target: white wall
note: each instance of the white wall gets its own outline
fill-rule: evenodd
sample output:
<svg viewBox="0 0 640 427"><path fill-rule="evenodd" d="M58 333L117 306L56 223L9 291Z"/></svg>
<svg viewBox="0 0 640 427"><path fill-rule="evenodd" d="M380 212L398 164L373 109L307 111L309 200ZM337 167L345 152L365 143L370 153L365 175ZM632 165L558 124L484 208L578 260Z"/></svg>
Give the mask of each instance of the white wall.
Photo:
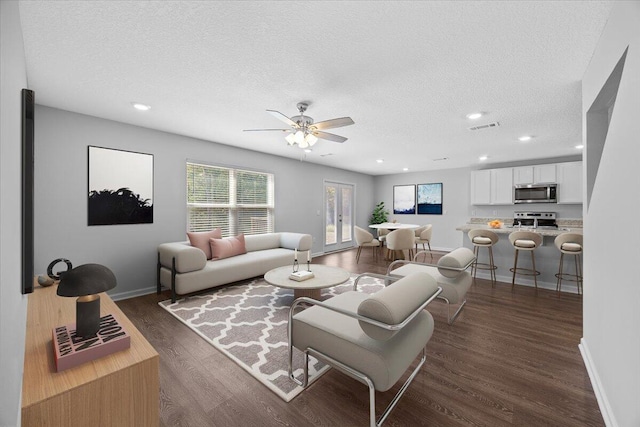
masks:
<svg viewBox="0 0 640 427"><path fill-rule="evenodd" d="M640 229L634 224L627 226L621 222L613 226L606 226L615 217L640 211L640 200L637 189L640 184L640 171L638 167L638 136L640 132L640 122L637 116L640 109L640 2L616 2L583 80L583 139L587 145L592 137L586 120L587 114L603 86L627 47L628 52L591 196L590 204L584 215L585 229L583 326L584 332L581 347L605 421L610 426L640 426L640 322L638 272ZM593 179L594 168L587 168L586 173ZM593 158L584 164L595 164Z"/></svg>
<svg viewBox="0 0 640 427"><path fill-rule="evenodd" d="M326 167L120 123L37 105L35 119L36 128L35 223L35 272L44 273L51 260L62 257L70 259L74 266L90 262L102 263L112 269L118 280L118 286L110 292L115 298L129 297L154 291L156 277L157 245L166 242L186 240L186 159L198 160L210 163L235 166L274 173L276 206L275 221L276 231L290 231L310 233L314 238L313 253L321 253L323 249L323 215L318 216L317 211L323 212L324 179L356 184L356 223L365 223L373 206L373 176ZM88 145L154 154L154 224L98 226L87 226L88 164Z"/></svg>
<svg viewBox="0 0 640 427"><path fill-rule="evenodd" d="M1 95L0 114L0 304L0 383L2 387L0 403L0 426L17 426L20 422L20 409L24 352L27 297L21 294L21 231L21 190L20 186L21 176L21 88L27 88L27 78L18 2L2 0L0 4L0 91Z"/></svg>
<svg viewBox="0 0 640 427"><path fill-rule="evenodd" d="M449 250L463 245L462 233L454 229L458 226L467 223L469 219L469 188L470 184L469 169L465 168L433 171L417 172L379 176L375 177L375 189L374 193L378 198L374 202L384 201L386 209L390 212L389 220L397 220L397 222L409 223L422 225L429 224L433 225L431 249ZM393 215L393 185L422 184L428 183L443 183L443 215Z"/></svg>

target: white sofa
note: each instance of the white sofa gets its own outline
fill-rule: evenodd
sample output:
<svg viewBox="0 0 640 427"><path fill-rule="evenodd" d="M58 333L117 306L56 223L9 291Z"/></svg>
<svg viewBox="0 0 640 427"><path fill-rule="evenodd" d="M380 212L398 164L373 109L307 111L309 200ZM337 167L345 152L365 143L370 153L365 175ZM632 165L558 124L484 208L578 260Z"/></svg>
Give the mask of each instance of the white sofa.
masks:
<svg viewBox="0 0 640 427"><path fill-rule="evenodd" d="M187 294L222 285L263 275L271 269L293 264L295 248L299 251L298 255L301 262L306 262L307 252L311 250L312 244L312 236L308 234L283 232L244 236L247 253L227 258L215 260L207 260L206 256L202 250L192 246L188 241L159 244L158 249L157 280L157 292L160 293L162 285L172 290L172 302L176 302L176 296Z"/></svg>

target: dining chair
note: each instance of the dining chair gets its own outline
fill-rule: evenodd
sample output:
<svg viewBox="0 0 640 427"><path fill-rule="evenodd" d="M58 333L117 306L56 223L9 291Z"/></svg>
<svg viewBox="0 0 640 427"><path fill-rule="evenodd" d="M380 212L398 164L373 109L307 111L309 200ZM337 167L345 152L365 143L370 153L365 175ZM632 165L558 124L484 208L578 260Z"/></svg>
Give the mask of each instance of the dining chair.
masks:
<svg viewBox="0 0 640 427"><path fill-rule="evenodd" d="M366 230L358 226L354 226L356 243L357 243L358 247L356 258L356 262L358 264L361 253L363 247L371 247L373 256L375 261L377 258L377 250L376 248L380 246L380 241L374 238L372 234Z"/></svg>
<svg viewBox="0 0 640 427"><path fill-rule="evenodd" d="M423 250L426 250L425 244L426 242L432 260L433 258L433 254L430 246L430 242L432 235L432 227L431 223L426 225L421 227L415 230L415 249L417 254L418 249L418 245L421 244Z"/></svg>
<svg viewBox="0 0 640 427"><path fill-rule="evenodd" d="M387 236L387 249L392 252L389 256L390 260L400 259L404 259L404 250L408 251L408 259L411 259L413 255L413 251L415 243L415 234L412 229L402 228L390 232Z"/></svg>

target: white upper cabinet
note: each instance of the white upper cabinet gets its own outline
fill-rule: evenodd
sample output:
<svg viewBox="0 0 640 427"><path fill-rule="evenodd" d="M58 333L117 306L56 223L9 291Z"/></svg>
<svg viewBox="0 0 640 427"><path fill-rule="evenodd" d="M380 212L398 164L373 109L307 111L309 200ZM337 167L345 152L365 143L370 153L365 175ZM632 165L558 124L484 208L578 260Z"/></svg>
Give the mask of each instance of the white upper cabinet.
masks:
<svg viewBox="0 0 640 427"><path fill-rule="evenodd" d="M539 165L533 166L534 172L534 179L533 183L557 183L557 175L556 164L546 164L544 165Z"/></svg>
<svg viewBox="0 0 640 427"><path fill-rule="evenodd" d="M479 171L471 171L470 177L471 177L470 187L471 191L471 204L474 205L491 204L491 179L490 170L481 170Z"/></svg>
<svg viewBox="0 0 640 427"><path fill-rule="evenodd" d="M506 205L513 204L513 168L502 168L500 169L491 169L491 204L502 204Z"/></svg>
<svg viewBox="0 0 640 427"><path fill-rule="evenodd" d="M502 204L506 205L513 204L512 196L513 190L513 181L512 168L504 168L500 169L495 169L476 171L471 171L471 204L476 205L498 205Z"/></svg>
<svg viewBox="0 0 640 427"><path fill-rule="evenodd" d="M533 171L533 166L526 166L522 167L513 167L513 185L520 184L528 184L533 183L534 176Z"/></svg>
<svg viewBox="0 0 640 427"><path fill-rule="evenodd" d="M540 165L517 167L513 168L513 185L522 184L551 183L556 183L557 181L556 164L546 164L544 165Z"/></svg>
<svg viewBox="0 0 640 427"><path fill-rule="evenodd" d="M582 187L583 183L582 174L582 161L575 162L561 163L557 164L558 203L573 204L579 204L583 202L582 197Z"/></svg>
<svg viewBox="0 0 640 427"><path fill-rule="evenodd" d="M582 161L577 162L571 162L509 168L491 169L476 171L471 171L471 205L508 205L513 204L513 186L519 184L538 184L558 183L558 204L582 204L582 190L583 186L582 173Z"/></svg>

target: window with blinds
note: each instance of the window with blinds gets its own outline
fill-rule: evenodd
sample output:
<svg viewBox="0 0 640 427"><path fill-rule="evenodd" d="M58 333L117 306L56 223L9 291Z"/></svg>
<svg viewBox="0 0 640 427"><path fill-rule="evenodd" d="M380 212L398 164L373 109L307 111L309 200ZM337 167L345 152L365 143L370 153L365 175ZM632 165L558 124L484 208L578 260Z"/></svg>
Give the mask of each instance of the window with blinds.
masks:
<svg viewBox="0 0 640 427"><path fill-rule="evenodd" d="M273 174L220 167L187 162L187 231L208 231L214 228L221 228L223 236L234 236L240 234L260 234L274 231L273 219L274 213L274 178Z"/></svg>

